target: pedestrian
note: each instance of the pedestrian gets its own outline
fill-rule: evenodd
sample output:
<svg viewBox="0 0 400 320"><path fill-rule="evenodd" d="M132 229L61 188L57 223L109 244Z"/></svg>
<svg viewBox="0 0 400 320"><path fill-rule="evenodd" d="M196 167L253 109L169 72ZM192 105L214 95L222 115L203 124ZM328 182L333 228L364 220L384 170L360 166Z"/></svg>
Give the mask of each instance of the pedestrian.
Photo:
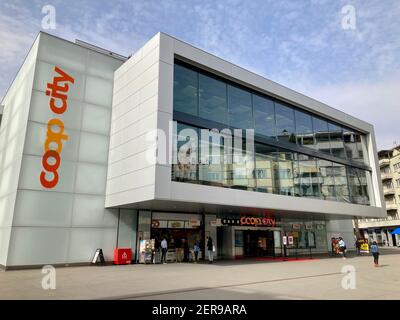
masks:
<svg viewBox="0 0 400 320"><path fill-rule="evenodd" d="M182 239L180 239L179 237L175 240L176 254L176 262L182 262L183 251L182 246Z"/></svg>
<svg viewBox="0 0 400 320"><path fill-rule="evenodd" d="M200 249L198 241L196 240L194 244L194 261L197 265L198 259L199 249Z"/></svg>
<svg viewBox="0 0 400 320"><path fill-rule="evenodd" d="M347 250L346 245L342 237L339 237L339 241L338 246L339 244L340 253L341 251L343 255L343 259L346 259L346 252Z"/></svg>
<svg viewBox="0 0 400 320"><path fill-rule="evenodd" d="M212 264L213 262L213 247L214 249L213 241L211 237L208 237L207 246L209 262L210 263Z"/></svg>
<svg viewBox="0 0 400 320"><path fill-rule="evenodd" d="M361 241L363 240L359 240L357 239L355 243L356 251L357 251L357 255L360 255L361 245Z"/></svg>
<svg viewBox="0 0 400 320"><path fill-rule="evenodd" d="M165 236L161 242L161 247L162 251L161 262L162 264L166 264L166 257L168 249L168 244L166 239Z"/></svg>
<svg viewBox="0 0 400 320"><path fill-rule="evenodd" d="M184 257L183 261L186 262L190 261L189 260L189 253L190 251L188 241L185 237L183 240L184 240L183 243Z"/></svg>
<svg viewBox="0 0 400 320"><path fill-rule="evenodd" d="M378 267L379 265L379 248L376 241L374 241L370 248L372 254L374 259L374 263L375 267Z"/></svg>

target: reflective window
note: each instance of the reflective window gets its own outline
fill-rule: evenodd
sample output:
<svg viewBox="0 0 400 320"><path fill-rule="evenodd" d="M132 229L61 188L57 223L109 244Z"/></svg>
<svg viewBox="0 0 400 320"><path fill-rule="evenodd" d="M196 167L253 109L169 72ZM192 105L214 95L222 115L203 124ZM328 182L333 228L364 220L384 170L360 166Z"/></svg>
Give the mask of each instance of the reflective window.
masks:
<svg viewBox="0 0 400 320"><path fill-rule="evenodd" d="M242 146L234 146L233 151L233 163L226 166L229 173L228 178L229 179L228 183L231 188L246 190L255 190L256 185L255 180L254 171L255 167L254 160L254 150L247 150L245 143L245 140L242 140ZM259 173L261 176L262 174L260 171Z"/></svg>
<svg viewBox="0 0 400 320"><path fill-rule="evenodd" d="M346 158L346 154L344 144L343 135L343 131L341 127L337 125L330 122L329 121L328 126L330 139L330 143L331 151L332 155L341 158Z"/></svg>
<svg viewBox="0 0 400 320"><path fill-rule="evenodd" d="M276 182L277 188L278 193L282 195L294 195L293 167L294 163L294 156L292 152L286 151L280 151L278 154L278 160L277 158L278 165L275 171Z"/></svg>
<svg viewBox="0 0 400 320"><path fill-rule="evenodd" d="M173 96L174 98L173 102L174 110L186 113L193 115L198 115L198 96L197 92L198 86L198 73L194 71L179 65L175 64L174 67L174 92Z"/></svg>
<svg viewBox="0 0 400 320"><path fill-rule="evenodd" d="M272 193L278 193L278 189L276 183L275 173L275 169L277 166L277 149L263 144L255 143L255 163L256 161L255 170L255 174L257 181L257 191L261 192Z"/></svg>
<svg viewBox="0 0 400 320"><path fill-rule="evenodd" d="M329 154L330 154L330 149L329 134L328 125L327 121L321 119L316 117L313 117L313 125L315 136L316 145L316 149L324 153Z"/></svg>
<svg viewBox="0 0 400 320"><path fill-rule="evenodd" d="M368 205L369 203L369 196L367 184L367 179L365 171L357 168L352 167L348 167L347 170L349 185L351 199L353 203Z"/></svg>
<svg viewBox="0 0 400 320"><path fill-rule="evenodd" d="M307 146L307 147L314 148L314 135L312 123L312 119L311 115L305 113L297 110L295 112L296 135L297 144Z"/></svg>
<svg viewBox="0 0 400 320"><path fill-rule="evenodd" d="M201 162L199 165L199 180L202 184L228 187L230 178L225 159L227 153L228 155L231 145L231 139L225 139L224 135L220 133L216 133L206 130L203 132L209 132L205 135L201 134L200 140L201 150Z"/></svg>
<svg viewBox="0 0 400 320"><path fill-rule="evenodd" d="M336 200L335 189L335 180L333 172L333 163L330 161L322 160L318 160L318 164L319 172L321 187L321 195L322 199L327 200Z"/></svg>
<svg viewBox="0 0 400 320"><path fill-rule="evenodd" d="M235 128L250 129L254 128L252 110L251 93L236 87L228 85L228 93L229 115L229 125Z"/></svg>
<svg viewBox="0 0 400 320"><path fill-rule="evenodd" d="M202 74L199 74L199 117L224 124L228 124L228 118L227 95L227 85L223 82Z"/></svg>
<svg viewBox="0 0 400 320"><path fill-rule="evenodd" d="M176 148L173 148L173 158L177 160L175 164L172 165L172 180L179 181L197 182L198 158L198 128L178 123L177 126L177 137L175 137L176 144Z"/></svg>
<svg viewBox="0 0 400 320"><path fill-rule="evenodd" d="M333 167L332 168L335 181L335 185L336 195L337 200L343 202L350 202L350 197L348 183L347 178L346 167L343 165L337 163L333 163Z"/></svg>
<svg viewBox="0 0 400 320"><path fill-rule="evenodd" d="M317 165L315 158L302 154L298 154L298 167L295 172L295 179L296 193L303 197L311 197L318 198L320 197L319 182L319 173Z"/></svg>
<svg viewBox="0 0 400 320"><path fill-rule="evenodd" d="M291 108L286 106L279 103L275 103L276 121L276 128L278 140L285 141L296 143L295 135L294 114L294 110Z"/></svg>
<svg viewBox="0 0 400 320"><path fill-rule="evenodd" d="M275 124L275 119L274 104L272 100L262 97L258 95L253 95L253 101L255 129L255 133L263 135L269 137L276 137Z"/></svg>

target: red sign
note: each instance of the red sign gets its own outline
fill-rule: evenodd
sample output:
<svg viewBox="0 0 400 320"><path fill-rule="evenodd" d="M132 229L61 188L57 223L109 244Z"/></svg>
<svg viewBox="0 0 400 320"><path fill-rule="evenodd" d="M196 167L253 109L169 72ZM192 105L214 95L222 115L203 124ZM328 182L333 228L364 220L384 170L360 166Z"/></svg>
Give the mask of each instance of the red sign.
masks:
<svg viewBox="0 0 400 320"><path fill-rule="evenodd" d="M259 226L257 225L274 227L276 226L276 222L275 218L269 217L241 217L240 222L241 225L248 225Z"/></svg>
<svg viewBox="0 0 400 320"><path fill-rule="evenodd" d="M64 141L68 140L68 136L65 132L64 124L62 120L58 118L53 118L48 121L47 128L47 137L44 146L44 153L42 159L42 163L43 169L40 175L40 181L42 186L49 189L53 188L57 185L59 178L58 171L61 161L61 154ZM49 104L51 111L57 115L62 115L67 109L67 102L69 86L69 83L74 84L75 80L60 68L55 66L55 71L59 75L54 77L52 83L47 83L46 95L51 97Z"/></svg>
<svg viewBox="0 0 400 320"><path fill-rule="evenodd" d="M117 265L124 264L130 264L132 259L132 252L131 248L115 248L114 251L114 264L119 264Z"/></svg>

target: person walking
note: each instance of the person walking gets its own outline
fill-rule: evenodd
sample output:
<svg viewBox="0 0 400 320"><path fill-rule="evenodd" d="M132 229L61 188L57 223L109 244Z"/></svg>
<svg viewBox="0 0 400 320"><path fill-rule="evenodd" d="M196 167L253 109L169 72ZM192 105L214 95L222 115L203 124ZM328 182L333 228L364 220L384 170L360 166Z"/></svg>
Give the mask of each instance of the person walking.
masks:
<svg viewBox="0 0 400 320"><path fill-rule="evenodd" d="M341 251L343 255L343 259L346 259L346 252L347 250L346 245L342 237L339 237L339 242L338 244L340 249L340 253Z"/></svg>
<svg viewBox="0 0 400 320"><path fill-rule="evenodd" d="M210 263L212 264L213 262L213 247L214 247L212 238L210 237L208 237L207 246L209 262Z"/></svg>
<svg viewBox="0 0 400 320"><path fill-rule="evenodd" d="M188 241L185 237L183 240L183 248L184 256L183 260L184 262L188 262L189 260L189 253L190 251Z"/></svg>
<svg viewBox="0 0 400 320"><path fill-rule="evenodd" d="M379 248L376 241L374 241L370 248L371 252L373 256L375 268L379 266Z"/></svg>
<svg viewBox="0 0 400 320"><path fill-rule="evenodd" d="M165 236L161 242L161 248L162 252L161 261L162 264L166 264L166 257L168 249L168 244L166 239Z"/></svg>
<svg viewBox="0 0 400 320"><path fill-rule="evenodd" d="M199 249L200 249L198 241L196 240L194 244L194 261L197 265L198 259Z"/></svg>

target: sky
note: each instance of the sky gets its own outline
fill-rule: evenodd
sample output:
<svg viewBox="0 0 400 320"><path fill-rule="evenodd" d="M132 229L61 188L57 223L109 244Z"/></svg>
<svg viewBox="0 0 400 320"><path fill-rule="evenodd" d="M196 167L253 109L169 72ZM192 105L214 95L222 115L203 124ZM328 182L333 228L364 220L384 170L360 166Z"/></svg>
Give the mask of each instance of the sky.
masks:
<svg viewBox="0 0 400 320"><path fill-rule="evenodd" d="M378 149L392 148L395 142L400 143L400 0L269 0L251 1L227 0L223 1L211 0L112 0L71 0L67 1L49 0L0 0L0 100L4 95L23 61L38 32L42 30L72 41L79 39L127 56L134 52L159 31L164 32L281 84L361 119L373 124L375 128ZM47 29L41 22L48 12L42 13L42 7L52 5L55 9L55 29Z"/></svg>

